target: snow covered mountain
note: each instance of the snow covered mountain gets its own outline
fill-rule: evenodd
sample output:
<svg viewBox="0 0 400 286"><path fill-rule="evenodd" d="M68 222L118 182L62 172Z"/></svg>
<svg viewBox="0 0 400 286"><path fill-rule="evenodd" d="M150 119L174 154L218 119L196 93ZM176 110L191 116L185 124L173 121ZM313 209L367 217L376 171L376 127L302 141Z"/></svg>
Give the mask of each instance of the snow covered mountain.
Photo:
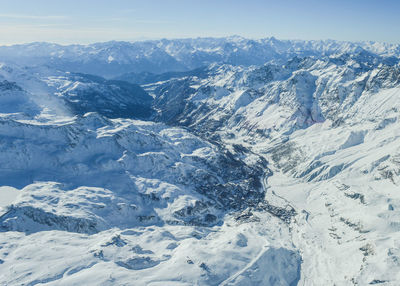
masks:
<svg viewBox="0 0 400 286"><path fill-rule="evenodd" d="M112 42L81 46L66 46L38 43L0 48L0 134L0 192L8 196L0 206L0 285L214 285L398 285L400 281L400 198L398 191L400 180L400 135L399 131L400 93L400 49L398 45L325 41L281 41L274 38L259 40L232 37L152 41L131 43Z"/></svg>
<svg viewBox="0 0 400 286"><path fill-rule="evenodd" d="M339 42L330 40L322 41L278 40L274 38L255 40L247 39L237 36L225 38L209 38L161 40L138 42L110 42L87 45L73 45L65 46L47 43L33 43L21 45L0 47L0 59L9 63L33 66L41 65L65 71L93 74L110 78L131 72L151 72L157 74L174 71L187 71L208 65L212 63L225 63L235 65L259 65L269 61L284 62L294 57L316 56L364 53L376 57L383 58L387 61L394 61L399 58L400 46L395 44L389 44L370 42L353 43L349 42Z"/></svg>

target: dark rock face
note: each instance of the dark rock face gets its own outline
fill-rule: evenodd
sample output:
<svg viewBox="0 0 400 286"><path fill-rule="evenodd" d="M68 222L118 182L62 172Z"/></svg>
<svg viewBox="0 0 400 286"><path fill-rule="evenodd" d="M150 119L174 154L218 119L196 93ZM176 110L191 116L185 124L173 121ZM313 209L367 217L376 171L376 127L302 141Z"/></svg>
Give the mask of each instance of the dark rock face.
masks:
<svg viewBox="0 0 400 286"><path fill-rule="evenodd" d="M4 81L0 81L0 92L11 91L22 91L22 88L19 86L14 82L10 82L6 80L2 80Z"/></svg>
<svg viewBox="0 0 400 286"><path fill-rule="evenodd" d="M157 98L156 98L154 103L155 109L159 110L159 111L156 117L158 121L164 122L168 124L172 124L176 123L186 114L190 104L186 100L188 96L195 92L195 89L190 87L190 81L184 79L182 80L176 80L172 81L170 85L165 86L161 86L156 89Z"/></svg>
<svg viewBox="0 0 400 286"><path fill-rule="evenodd" d="M260 158L258 165L250 166L246 164L228 151L222 151L213 162L208 162L207 159L201 158L197 159L207 166L208 173L198 174L200 175L193 174L193 179L197 185L196 190L200 193L217 202L220 207L235 210L239 210L244 209L250 206L255 206L264 200L265 194L260 181L263 176L266 169L267 169L266 162ZM213 173L222 180L217 181L215 177L213 179Z"/></svg>
<svg viewBox="0 0 400 286"><path fill-rule="evenodd" d="M24 224L18 223L22 221L29 222L36 224L35 232L38 231L54 229L63 230L71 232L84 233L92 234L98 232L96 221L85 218L77 218L65 216L60 216L49 212L45 212L44 210L28 206L22 207L17 207L11 206L7 213L6 213L0 217L0 230L5 231L13 230L16 231L20 231L30 233L33 229L23 229Z"/></svg>
<svg viewBox="0 0 400 286"><path fill-rule="evenodd" d="M21 112L26 114L33 115L37 113L39 109L37 105L33 102L26 91L22 88L15 82L10 81L6 80L0 80L0 113L4 113Z"/></svg>
<svg viewBox="0 0 400 286"><path fill-rule="evenodd" d="M260 157L257 163L249 165L227 150L221 149L215 157L192 157L192 160L198 163L201 168L197 168L187 172L181 181L188 182L188 186L193 184L195 186L194 190L206 198L206 201L196 201L195 205L183 208L174 213L175 218L189 225L196 225L201 226L214 225L220 222L220 214L244 210L248 208L254 208L265 204L265 191L260 181L265 176L270 174L266 160Z"/></svg>
<svg viewBox="0 0 400 286"><path fill-rule="evenodd" d="M119 80L128 82L141 85L149 84L162 81L166 81L171 79L191 76L195 76L199 78L203 78L203 77L207 76L207 68L201 67L196 69L188 71L180 72L167 72L159 74L155 73L147 72L143 72L137 73L133 72L120 75L114 78L115 80Z"/></svg>
<svg viewBox="0 0 400 286"><path fill-rule="evenodd" d="M138 85L122 81L108 80L95 76L83 74L72 74L68 80L72 80L77 87L60 90L60 94L74 114L82 115L88 112L96 112L109 118L134 118L145 119L150 117L153 111L151 107L152 103L152 98Z"/></svg>

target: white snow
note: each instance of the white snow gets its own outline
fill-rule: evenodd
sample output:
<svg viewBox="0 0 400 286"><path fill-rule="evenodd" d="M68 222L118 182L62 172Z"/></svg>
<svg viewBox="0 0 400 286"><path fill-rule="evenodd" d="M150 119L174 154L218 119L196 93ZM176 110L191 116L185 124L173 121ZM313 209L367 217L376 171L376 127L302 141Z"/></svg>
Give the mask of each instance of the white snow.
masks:
<svg viewBox="0 0 400 286"><path fill-rule="evenodd" d="M373 52L374 61L383 60L388 56L399 57L399 46L379 43L355 43L328 41L279 41L274 38L250 41L239 36L223 39L163 40L138 44L116 42L81 46L62 47L46 44L32 44L13 48L0 47L0 54L23 65L0 63L0 285L145 285L398 285L400 280L400 132L399 125L400 109L399 66L371 62L365 52ZM161 81L144 86L155 99L171 96L172 106L183 107L182 119L192 122L184 128L179 127L180 120L168 124L120 118L111 119L94 112L78 116L66 107L61 90L77 91L94 89L90 82L70 80L57 59L86 62L95 59L102 63L134 64L133 60L159 64L166 54L181 64L196 68L199 63L190 60L199 53L221 62L228 62L232 53L224 48L228 42L233 53L245 55L237 60L244 66L214 63L204 70L205 76L181 78L191 89L176 89L185 100L179 101L174 93L176 79ZM240 193L240 186L248 184L253 166L261 168L260 189L270 208L251 205L239 210L228 209L221 199L250 200L251 195ZM295 210L296 214L285 223L276 212ZM48 53L54 58L55 68L45 66ZM260 51L247 58L245 51ZM122 51L116 61L114 50ZM240 172L247 172L248 177L241 179ZM265 165L260 164L260 156L267 161ZM157 105L159 114L166 107ZM230 155L241 161L229 161ZM164 89L172 94L160 94ZM255 191L255 184L248 191Z"/></svg>
<svg viewBox="0 0 400 286"><path fill-rule="evenodd" d="M15 188L8 186L1 186L0 189L0 208L3 207L7 206L13 203L14 201L17 197L20 191Z"/></svg>

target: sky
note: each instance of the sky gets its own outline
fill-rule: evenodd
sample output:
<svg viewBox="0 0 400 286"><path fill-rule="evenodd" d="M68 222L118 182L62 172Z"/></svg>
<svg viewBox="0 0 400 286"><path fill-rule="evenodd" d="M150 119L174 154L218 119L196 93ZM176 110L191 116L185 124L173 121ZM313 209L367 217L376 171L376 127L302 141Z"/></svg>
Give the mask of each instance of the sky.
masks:
<svg viewBox="0 0 400 286"><path fill-rule="evenodd" d="M400 43L400 19L398 15L400 8L400 0L242 0L106 0L0 0L0 45L44 41L64 44L79 43L83 44L113 40L130 41L165 38L212 37L238 35L249 38L262 38L274 36L279 39L297 39L312 40L329 39L351 41L376 41L394 43Z"/></svg>

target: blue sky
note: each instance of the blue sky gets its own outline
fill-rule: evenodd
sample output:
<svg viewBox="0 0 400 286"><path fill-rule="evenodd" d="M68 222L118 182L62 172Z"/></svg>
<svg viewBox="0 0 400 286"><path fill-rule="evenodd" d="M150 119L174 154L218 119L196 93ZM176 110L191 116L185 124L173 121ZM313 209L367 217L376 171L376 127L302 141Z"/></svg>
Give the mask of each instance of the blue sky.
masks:
<svg viewBox="0 0 400 286"><path fill-rule="evenodd" d="M143 39L239 35L252 38L260 38L273 36L280 39L330 39L355 41L366 40L400 43L400 18L398 14L400 10L400 0L296 0L196 0L95 0L0 0L0 44L8 44L38 41L47 41L65 44L72 43L87 43L112 40L124 40L129 41Z"/></svg>

